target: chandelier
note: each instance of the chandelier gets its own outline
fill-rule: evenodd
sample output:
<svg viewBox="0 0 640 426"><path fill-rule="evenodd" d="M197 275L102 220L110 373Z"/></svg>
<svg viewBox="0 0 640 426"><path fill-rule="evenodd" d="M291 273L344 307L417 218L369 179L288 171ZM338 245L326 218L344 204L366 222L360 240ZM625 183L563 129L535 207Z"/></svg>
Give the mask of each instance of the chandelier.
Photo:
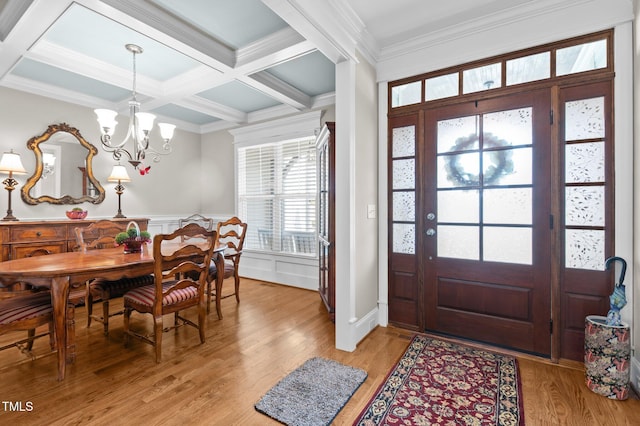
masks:
<svg viewBox="0 0 640 426"><path fill-rule="evenodd" d="M129 125L127 134L123 141L118 144L113 143L112 138L117 123L115 119L117 115L116 111L105 109L95 109L101 133L101 142L104 150L111 153L114 159L118 162L125 154L129 163L142 174L148 173L150 166L144 167L144 162L148 154L152 157L154 162L158 162L161 155L168 155L172 150L170 143L176 126L168 123L158 123L163 144L161 152L150 146L149 135L156 116L152 114L140 112L140 103L136 99L136 55L143 52L142 48L134 44L126 44L125 48L133 54L133 83L132 98L129 102ZM133 144L132 148L127 149L126 145L131 140Z"/></svg>

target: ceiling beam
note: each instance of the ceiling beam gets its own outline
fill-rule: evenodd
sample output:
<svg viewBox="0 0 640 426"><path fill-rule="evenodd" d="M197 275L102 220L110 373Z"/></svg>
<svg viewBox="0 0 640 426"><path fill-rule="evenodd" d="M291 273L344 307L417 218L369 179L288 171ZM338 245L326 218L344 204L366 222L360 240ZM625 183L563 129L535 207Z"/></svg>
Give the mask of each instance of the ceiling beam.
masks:
<svg viewBox="0 0 640 426"><path fill-rule="evenodd" d="M222 72L234 66L235 58L235 52L215 39L192 27L165 11L146 1L114 0L75 0L79 3L118 22L175 50Z"/></svg>
<svg viewBox="0 0 640 426"><path fill-rule="evenodd" d="M347 16L343 13L345 8L337 8L334 1L322 2L315 0L262 0L263 3L278 15L294 29L313 44L328 58L336 64L348 59L358 62L355 51L357 45L352 18L355 14Z"/></svg>
<svg viewBox="0 0 640 426"><path fill-rule="evenodd" d="M3 42L0 46L0 79L4 78L11 70L23 55L59 17L73 2L71 1L58 1L54 2L45 0L34 0L31 5L13 27L12 31L4 38ZM9 2L6 7L11 7L15 13L15 2Z"/></svg>

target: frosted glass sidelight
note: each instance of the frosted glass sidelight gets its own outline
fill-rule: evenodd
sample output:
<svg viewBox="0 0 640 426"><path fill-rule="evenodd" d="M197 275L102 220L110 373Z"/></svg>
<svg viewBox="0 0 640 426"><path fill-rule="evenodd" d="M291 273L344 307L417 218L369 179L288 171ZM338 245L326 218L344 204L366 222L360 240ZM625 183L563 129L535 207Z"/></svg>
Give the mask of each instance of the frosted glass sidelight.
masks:
<svg viewBox="0 0 640 426"><path fill-rule="evenodd" d="M604 270L604 263L605 259L604 254L605 232L602 230L583 230L567 229L565 233L565 265L567 268L596 270Z"/></svg>
<svg viewBox="0 0 640 426"><path fill-rule="evenodd" d="M565 224L571 226L604 226L605 222L605 216L604 201L605 189L601 186L585 186L581 187L565 187L565 203L566 209Z"/></svg>
<svg viewBox="0 0 640 426"><path fill-rule="evenodd" d="M398 221L415 222L415 192L393 192L393 221Z"/></svg>
<svg viewBox="0 0 640 426"><path fill-rule="evenodd" d="M415 156L415 126L412 125L403 127L393 128L392 133L392 158Z"/></svg>
<svg viewBox="0 0 640 426"><path fill-rule="evenodd" d="M438 240L437 245L438 256L451 258L475 260L479 260L479 226L457 226L439 225L437 229Z"/></svg>
<svg viewBox="0 0 640 426"><path fill-rule="evenodd" d="M398 107L412 104L421 103L422 81L417 81L419 82L414 82L392 87L391 92L392 107Z"/></svg>
<svg viewBox="0 0 640 426"><path fill-rule="evenodd" d="M509 145L510 146L531 145L533 141L532 136L532 108L529 107L486 114L483 117L483 136L485 141L484 148Z"/></svg>
<svg viewBox="0 0 640 426"><path fill-rule="evenodd" d="M484 227L483 232L483 253L484 261L490 261L531 265L532 263L532 228Z"/></svg>
<svg viewBox="0 0 640 426"><path fill-rule="evenodd" d="M607 40L603 39L596 41L577 45L559 49L556 52L556 75L559 76L602 68L607 68Z"/></svg>
<svg viewBox="0 0 640 426"><path fill-rule="evenodd" d="M392 165L392 175L393 189L415 189L415 159L404 159L402 160L393 160Z"/></svg>
<svg viewBox="0 0 640 426"><path fill-rule="evenodd" d="M506 61L506 85L512 85L550 78L550 51L540 53Z"/></svg>
<svg viewBox="0 0 640 426"><path fill-rule="evenodd" d="M484 186L490 185L494 186L499 185L528 185L532 184L532 148L519 148L506 150L483 152L483 160Z"/></svg>
<svg viewBox="0 0 640 426"><path fill-rule="evenodd" d="M448 190L444 191L438 191L437 196L437 217L439 222L456 223L479 223L479 214L480 196L478 190Z"/></svg>
<svg viewBox="0 0 640 426"><path fill-rule="evenodd" d="M586 139L604 138L605 134L604 97L596 97L598 98L585 99L574 101L565 102L565 141L570 141Z"/></svg>
<svg viewBox="0 0 640 426"><path fill-rule="evenodd" d="M425 80L425 100L428 101L459 95L459 73L455 73L449 74L431 78Z"/></svg>
<svg viewBox="0 0 640 426"><path fill-rule="evenodd" d="M532 224L532 213L533 209L532 188L498 188L496 189L486 189L483 193L483 217L484 223L501 224L516 224L527 225Z"/></svg>
<svg viewBox="0 0 640 426"><path fill-rule="evenodd" d="M393 223L393 253L415 254L415 224L405 224Z"/></svg>
<svg viewBox="0 0 640 426"><path fill-rule="evenodd" d="M565 183L585 183L604 182L605 178L605 147L604 142L593 142L589 143L570 144L565 147Z"/></svg>
<svg viewBox="0 0 640 426"><path fill-rule="evenodd" d="M437 147L438 153L443 153L451 151L471 150L479 148L478 136L479 120L479 116L474 115L472 116L463 117L447 120L439 121L437 125ZM460 145L466 140L475 141L475 143Z"/></svg>
<svg viewBox="0 0 640 426"><path fill-rule="evenodd" d="M496 63L463 71L463 94L498 88L501 87L502 82L501 78L502 72L501 63Z"/></svg>
<svg viewBox="0 0 640 426"><path fill-rule="evenodd" d="M478 186L480 161L479 163L480 154L477 152L473 153L457 154L439 156L437 160L438 171L437 186L439 188L463 187Z"/></svg>

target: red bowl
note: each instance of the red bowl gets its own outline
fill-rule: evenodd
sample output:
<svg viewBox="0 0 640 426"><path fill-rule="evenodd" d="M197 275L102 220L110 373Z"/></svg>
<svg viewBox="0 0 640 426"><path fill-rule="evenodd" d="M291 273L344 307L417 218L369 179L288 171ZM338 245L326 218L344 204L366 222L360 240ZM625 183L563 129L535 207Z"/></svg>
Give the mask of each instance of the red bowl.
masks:
<svg viewBox="0 0 640 426"><path fill-rule="evenodd" d="M79 219L85 219L88 213L88 211L82 211L72 210L70 211L66 211L66 216L70 219L78 220Z"/></svg>

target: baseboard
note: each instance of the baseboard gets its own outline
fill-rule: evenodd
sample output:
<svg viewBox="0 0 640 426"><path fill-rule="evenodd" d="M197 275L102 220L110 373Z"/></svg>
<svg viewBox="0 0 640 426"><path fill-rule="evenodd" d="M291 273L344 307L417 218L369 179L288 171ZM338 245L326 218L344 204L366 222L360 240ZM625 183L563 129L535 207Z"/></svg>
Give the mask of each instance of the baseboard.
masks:
<svg viewBox="0 0 640 426"><path fill-rule="evenodd" d="M365 337L374 329L379 325L379 311L378 306L358 320L352 324L352 329L354 340L356 344L362 340Z"/></svg>

